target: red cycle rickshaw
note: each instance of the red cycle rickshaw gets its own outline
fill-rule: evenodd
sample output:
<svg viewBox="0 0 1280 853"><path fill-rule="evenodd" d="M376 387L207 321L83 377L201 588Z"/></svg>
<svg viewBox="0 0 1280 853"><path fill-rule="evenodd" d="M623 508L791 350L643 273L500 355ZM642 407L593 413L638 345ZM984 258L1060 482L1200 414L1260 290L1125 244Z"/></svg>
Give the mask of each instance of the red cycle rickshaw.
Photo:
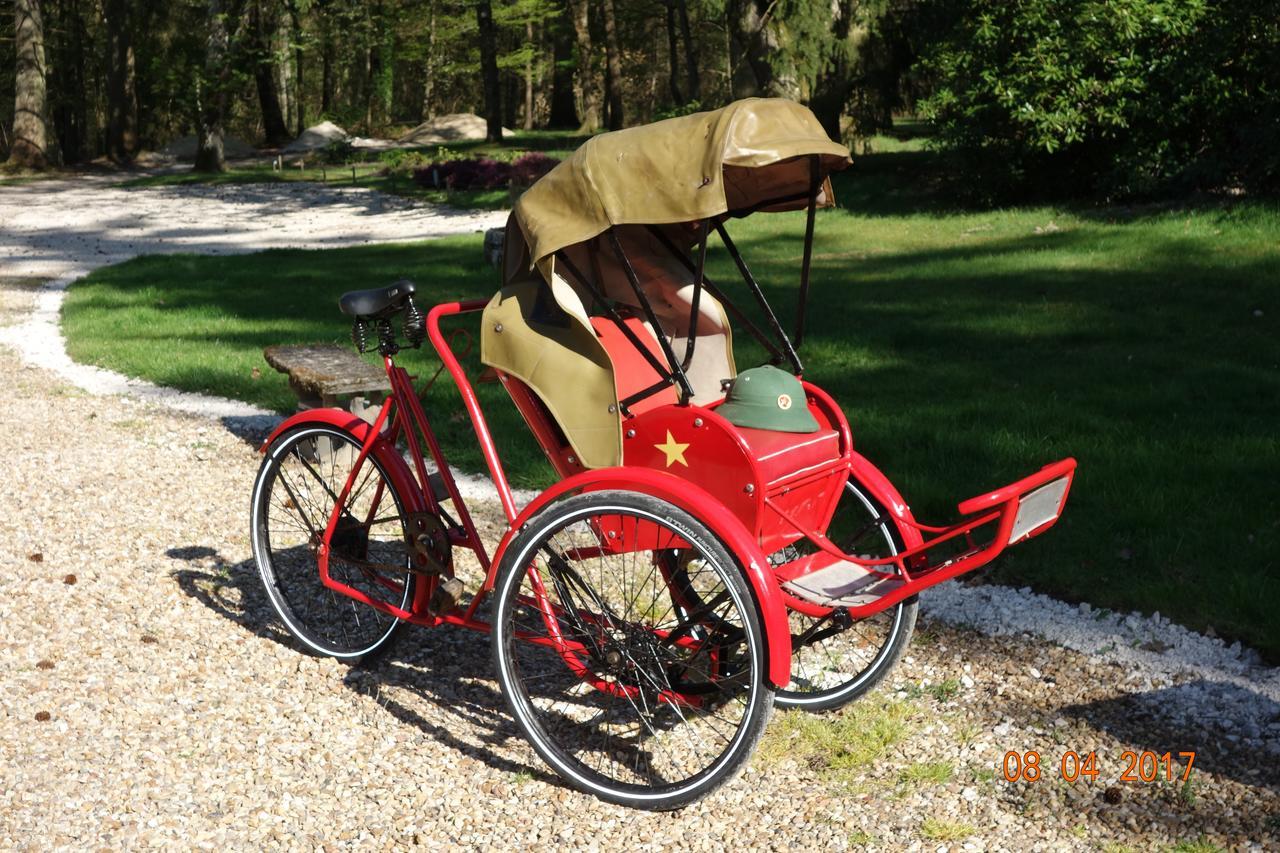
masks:
<svg viewBox="0 0 1280 853"><path fill-rule="evenodd" d="M1006 547L1046 531L1060 516L1076 466L1071 458L958 505L960 520L944 527L920 523L890 481L855 449L848 420L829 395L798 377L816 210L833 203L829 175L850 163L847 150L829 140L809 110L786 100L751 99L717 110L594 137L522 195L507 225L503 288L489 301L440 304L421 314L408 281L342 297L358 348L380 352L393 390L370 422L338 409L313 409L288 418L268 439L252 502L252 545L268 597L291 633L310 651L356 663L383 649L401 624L454 625L490 632L496 674L518 726L544 760L573 786L609 801L650 809L678 808L708 793L738 771L761 735L773 704L818 710L842 706L875 685L899 659L911 635L920 591L988 563ZM414 347L429 339L459 390L508 524L492 552L483 542L407 373L393 361L402 341ZM482 359L503 383L560 480L518 509L473 388L440 326L445 317L480 314ZM724 225L730 218L789 210L807 210L795 335L787 335ZM757 306L753 321L705 271L708 241L715 232ZM768 352L768 364L739 373L734 362L733 327L750 334ZM484 576L470 596L455 573L454 554L470 551Z"/></svg>

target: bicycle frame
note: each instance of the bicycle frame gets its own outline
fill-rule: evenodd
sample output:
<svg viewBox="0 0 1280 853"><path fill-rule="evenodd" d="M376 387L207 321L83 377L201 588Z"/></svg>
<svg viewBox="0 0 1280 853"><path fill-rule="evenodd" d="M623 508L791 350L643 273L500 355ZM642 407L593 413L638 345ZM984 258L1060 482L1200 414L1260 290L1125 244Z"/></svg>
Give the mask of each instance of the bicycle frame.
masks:
<svg viewBox="0 0 1280 853"><path fill-rule="evenodd" d="M530 391L501 373L513 399L563 479L519 510L477 395L440 326L442 319L483 310L486 300L437 304L426 314L426 334L461 396L509 527L492 554L486 549L407 371L384 354L384 365L391 387L372 424L328 409L297 414L280 426L263 447L296 423L324 419L353 433L360 442L360 451L331 513L317 555L323 585L400 619L426 626L450 624L486 632L492 627L476 613L495 586L500 561L514 533L555 499L580 491L619 488L642 491L681 507L703 521L724 541L744 569L765 623L770 681L785 687L790 677L791 638L787 610L821 617L833 608L789 593L783 585L841 562L855 564L876 580L892 580L898 585L866 603L843 605L855 620L880 612L933 585L986 564L1010 544L1041 534L1056 522L1067 496L1076 461L1066 458L1016 482L959 504L962 521L944 528L918 523L890 482L864 458L853 451L849 424L833 401L819 389L805 382L806 392L824 412L841 437L840 484L850 477L869 487L891 514L907 548L893 557L866 560L843 552L782 500L795 484L768 495L762 488L755 495L757 518L767 517L773 530L790 529L790 538L809 540L817 553L773 567L760 546L759 532L750 530L710 482L706 490L694 481L641 465L588 470L549 448L550 426L538 415ZM370 455L376 456L405 502L409 522L424 514L448 520L448 544L473 551L486 577L464 612L433 614L428 605L441 576L420 573L414 597L407 610L379 601L331 577L327 564L346 499ZM543 612L551 636L528 640L555 646L571 669L594 683L581 657L587 651L582 644L559 635L547 601L529 601ZM1049 487L1060 488L1053 510L1027 522L1021 519L1024 502ZM713 410L689 405L670 408L708 427L723 421ZM965 548L936 562L929 559L944 544L963 540ZM429 452L444 493L437 494L425 460ZM992 538L984 544L974 543L974 531L994 526ZM667 419L635 420L642 437L649 426L666 425ZM440 506L447 497L458 515L456 523ZM402 435L408 448L408 464L395 448ZM394 592L404 590L397 582L377 579Z"/></svg>
<svg viewBox="0 0 1280 853"><path fill-rule="evenodd" d="M741 558L763 620L767 637L788 639L768 643L768 678L780 687L789 681L791 650L785 604L774 579L766 573L767 561L744 528L716 499L686 482L654 471L622 469L583 472L562 481L519 512L488 424L469 380L440 327L442 319L483 309L484 300L436 304L425 317L428 337L460 394L508 522L508 529L490 556L471 517L436 436L412 386L411 376L390 357L383 357L392 388L372 424L336 410L304 411L286 420L265 440L264 449L285 431L301 423L322 420L354 434L361 448L327 525L318 554L322 584L395 617L429 627L450 624L488 633L492 626L476 615L496 583L501 557L513 536L548 496L561 496L586 488L627 487L643 491L677 505L700 518ZM407 610L376 600L330 576L327 563L342 504L369 456L376 454L407 506L409 516L419 512L447 518L432 487L424 456L424 444L434 463L446 495L451 498L460 520L448 530L450 544L472 550L486 576L464 613L432 614L427 607L439 579L423 574ZM533 642L555 645L573 671L581 669L580 654L586 650L574 642L530 637ZM408 447L411 468L394 448L402 434Z"/></svg>

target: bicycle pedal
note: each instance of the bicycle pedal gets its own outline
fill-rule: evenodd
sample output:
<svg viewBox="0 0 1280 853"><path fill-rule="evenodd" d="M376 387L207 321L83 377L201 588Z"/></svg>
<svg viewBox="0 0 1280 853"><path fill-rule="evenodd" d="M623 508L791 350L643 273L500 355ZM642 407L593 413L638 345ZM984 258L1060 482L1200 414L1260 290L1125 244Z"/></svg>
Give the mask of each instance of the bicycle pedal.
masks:
<svg viewBox="0 0 1280 853"><path fill-rule="evenodd" d="M465 592L465 585L458 578L448 578L439 580L431 596L428 607L430 613L435 616L442 616L456 608L460 602Z"/></svg>

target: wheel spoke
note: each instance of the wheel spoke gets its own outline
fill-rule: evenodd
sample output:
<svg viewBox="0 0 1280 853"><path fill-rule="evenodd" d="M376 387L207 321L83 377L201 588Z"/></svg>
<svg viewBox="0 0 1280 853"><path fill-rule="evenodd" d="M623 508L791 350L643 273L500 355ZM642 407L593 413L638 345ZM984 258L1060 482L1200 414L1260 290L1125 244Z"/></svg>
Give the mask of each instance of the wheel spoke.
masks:
<svg viewBox="0 0 1280 853"><path fill-rule="evenodd" d="M590 791L608 796L717 783L702 776L739 761L746 729L759 725L770 697L759 676L760 629L741 572L722 554L672 526L669 516L641 509L646 504L603 497L623 493L594 493L565 500L566 507L600 502L599 511L563 509L555 521L534 520L509 548L501 570L499 616L494 634L500 673L518 719L538 747L579 768L570 781L590 780ZM697 606L680 610L661 561L680 551L691 554L696 567L685 575L707 596ZM546 563L546 583L538 590L533 573L513 561L533 559ZM554 624L566 641L590 637L573 652L555 640L552 626L539 612L556 614Z"/></svg>
<svg viewBox="0 0 1280 853"><path fill-rule="evenodd" d="M269 599L290 631L313 651L353 659L372 653L389 641L398 619L323 583L319 573L319 549L343 488L353 480L329 544L328 570L332 580L386 606L406 609L412 597L413 577L409 569L408 526L398 497L373 453L364 459L355 479L350 475L362 448L354 437L333 428L311 426L287 434L270 448L259 476L254 531L255 551ZM406 571L389 578L366 567L403 565Z"/></svg>

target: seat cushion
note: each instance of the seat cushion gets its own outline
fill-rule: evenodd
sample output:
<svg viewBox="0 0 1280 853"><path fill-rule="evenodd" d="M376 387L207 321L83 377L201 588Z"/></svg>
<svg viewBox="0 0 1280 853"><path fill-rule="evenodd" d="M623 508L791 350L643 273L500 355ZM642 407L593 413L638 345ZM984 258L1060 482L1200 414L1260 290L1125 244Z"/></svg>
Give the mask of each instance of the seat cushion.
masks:
<svg viewBox="0 0 1280 853"><path fill-rule="evenodd" d="M816 470L829 466L839 459L839 434L835 430L827 429L805 434L743 428L738 428L737 432L746 441L752 456L760 467L762 478L766 486L805 471Z"/></svg>

